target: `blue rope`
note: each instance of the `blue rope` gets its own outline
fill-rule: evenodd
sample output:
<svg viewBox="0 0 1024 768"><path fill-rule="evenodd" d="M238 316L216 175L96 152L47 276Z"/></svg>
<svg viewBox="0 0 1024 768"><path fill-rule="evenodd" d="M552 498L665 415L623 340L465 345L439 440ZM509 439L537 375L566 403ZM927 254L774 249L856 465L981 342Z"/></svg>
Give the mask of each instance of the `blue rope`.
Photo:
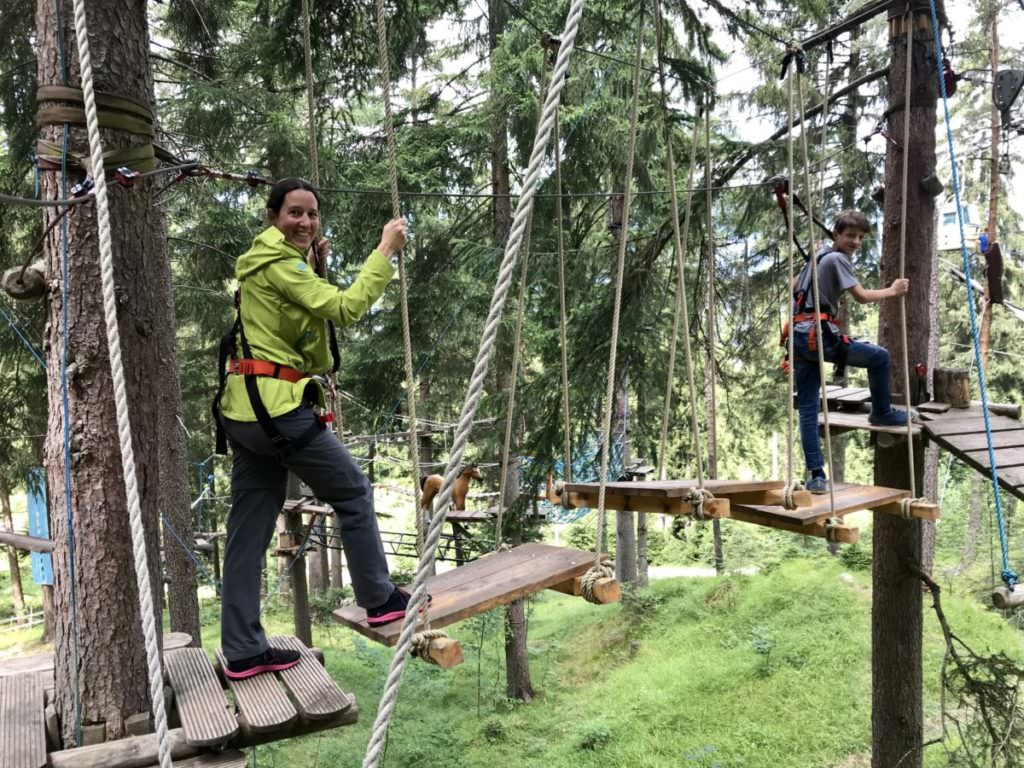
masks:
<svg viewBox="0 0 1024 768"><path fill-rule="evenodd" d="M1018 574L1010 568L1006 533L989 415L985 375L982 364L979 337L970 270L970 261L966 244L960 191L950 114L942 63L942 47L935 0L929 0L935 46L936 64L943 104L952 175L952 183L955 199L960 236L961 251L974 349L990 465L991 480L993 489L1000 541L1003 568L1001 577L1011 592L1018 580Z"/></svg>
<svg viewBox="0 0 1024 768"><path fill-rule="evenodd" d="M1 305L0 308L0 313L7 322L17 336L32 355L45 372L46 369L45 363L39 353L17 324L12 316L7 313Z"/></svg>
<svg viewBox="0 0 1024 768"><path fill-rule="evenodd" d="M162 514L161 517L165 529L169 531L184 551L188 554L202 578L206 583L212 585L219 595L221 589L222 582L213 578L206 569L201 560L197 558L192 548L187 545L172 525L166 515Z"/></svg>

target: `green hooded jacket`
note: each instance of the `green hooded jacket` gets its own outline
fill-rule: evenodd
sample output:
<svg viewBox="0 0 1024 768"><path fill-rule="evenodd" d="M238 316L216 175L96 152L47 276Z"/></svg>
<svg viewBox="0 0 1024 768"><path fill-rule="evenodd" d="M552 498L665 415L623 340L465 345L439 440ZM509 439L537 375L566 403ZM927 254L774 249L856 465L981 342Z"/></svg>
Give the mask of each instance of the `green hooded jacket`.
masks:
<svg viewBox="0 0 1024 768"><path fill-rule="evenodd" d="M394 273L390 260L377 250L372 251L355 281L346 290L339 289L314 273L298 249L286 242L281 231L272 225L256 237L251 248L236 261L236 276L240 285L242 326L253 358L281 364L312 375L328 373L332 366L326 322L331 321L340 328L357 322L381 296ZM317 380L305 378L295 383L260 375L257 379L261 400L272 418L295 409L312 394L321 406L325 405L323 392ZM223 416L237 421L252 422L257 420L251 406L242 375L230 374L220 404ZM237 357L244 357L241 341L236 339Z"/></svg>

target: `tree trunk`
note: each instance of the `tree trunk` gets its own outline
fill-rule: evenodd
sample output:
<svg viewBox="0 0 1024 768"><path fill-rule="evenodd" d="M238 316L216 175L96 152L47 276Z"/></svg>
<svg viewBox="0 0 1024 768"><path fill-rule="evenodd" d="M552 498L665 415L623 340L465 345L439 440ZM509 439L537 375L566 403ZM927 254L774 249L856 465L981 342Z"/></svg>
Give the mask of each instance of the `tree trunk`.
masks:
<svg viewBox="0 0 1024 768"><path fill-rule="evenodd" d="M77 690L80 695L82 724L104 724L107 738L122 737L128 716L150 711L147 667L136 582L102 306L95 206L81 206L45 239L46 274L62 275L62 228L67 227L67 301L62 301L59 287L50 293L47 328L49 418L46 460L53 522L55 589L55 702L66 747L75 743ZM165 225L151 199L156 183L142 179L131 191L111 190L110 209L122 353L143 519L158 633L161 621L157 514L159 399L153 379L160 376L158 295L154 275L161 269ZM145 4L97 0L88 6L88 24L92 34L92 64L96 90L154 104ZM60 1L60 31L54 2L38 0L36 17L38 46L37 71L39 85L80 85L71 2ZM105 152L139 143L139 137L121 131L103 130ZM68 150L79 157L90 155L84 128L68 129ZM65 197L59 171L42 175L43 198ZM71 423L65 424L62 406L62 354L64 333L67 337L66 393ZM64 130L59 125L40 128L40 139L61 147ZM64 428L71 432L69 486L65 483ZM71 504L73 549L68 547L68 500ZM72 166L69 183L81 181L84 174ZM62 75L60 45L68 65L67 80ZM58 209L47 209L47 225L53 221Z"/></svg>
<svg viewBox="0 0 1024 768"><path fill-rule="evenodd" d="M12 606L16 614L22 614L25 610L25 605L22 582L17 549L13 546L6 546L12 591ZM14 532L13 516L10 501L10 490L6 478L0 476L0 509L2 509L2 518L3 528L10 532Z"/></svg>
<svg viewBox="0 0 1024 768"><path fill-rule="evenodd" d="M182 419L181 396L170 264L166 257L159 260L154 276L159 298L155 305L159 326L156 336L160 351L160 383L163 389L159 414L159 508L165 511L163 548L167 581L167 599L171 631L188 633L196 646L201 646L201 637L196 570L191 548L194 541L194 530L187 471L188 463L187 442Z"/></svg>
<svg viewBox="0 0 1024 768"><path fill-rule="evenodd" d="M617 509L616 514L616 554L615 559L616 577L623 585L635 585L637 581L637 547L635 523L635 512ZM632 457L629 443L627 374L623 374L616 387L611 435L619 435L622 442L622 465L623 469L632 461Z"/></svg>
<svg viewBox="0 0 1024 768"><path fill-rule="evenodd" d="M909 366L928 359L930 320L928 310L933 259L931 251L935 235L935 208L933 199L925 193L918 182L935 171L935 135L937 80L931 22L927 11L913 14L914 54L911 65L906 56L907 21L902 3L893 3L890 12L890 36L892 56L889 82L890 132L903 145L905 120L909 120L911 141L898 152L890 143L886 158L886 185L882 269L882 284L889 285L899 274L903 158L907 157L906 272L912 289L906 297L906 308ZM912 570L922 565L921 523L891 515L876 514L873 534L872 685L873 768L920 768L922 761L923 718L922 705L922 584ZM874 480L877 485L909 489L912 472L918 489L923 487L923 450L915 450L915 467L910 467L905 443L886 448L876 447ZM903 390L903 357L900 338L899 300L882 301L879 312L879 343L892 352L894 390ZM911 104L903 104L907 66L912 66Z"/></svg>

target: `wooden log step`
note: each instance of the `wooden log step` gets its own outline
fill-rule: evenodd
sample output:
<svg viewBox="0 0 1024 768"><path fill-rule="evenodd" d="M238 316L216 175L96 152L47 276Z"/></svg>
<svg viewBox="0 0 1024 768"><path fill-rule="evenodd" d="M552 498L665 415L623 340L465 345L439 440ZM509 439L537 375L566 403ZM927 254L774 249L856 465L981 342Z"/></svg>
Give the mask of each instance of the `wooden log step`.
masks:
<svg viewBox="0 0 1024 768"><path fill-rule="evenodd" d="M1016 585L1012 593L1006 586L999 587L993 590L991 597L994 607L1001 610L1009 610L1024 605L1024 586Z"/></svg>
<svg viewBox="0 0 1024 768"><path fill-rule="evenodd" d="M870 390L866 388L859 388L854 391L846 393L839 394L834 397L837 402L844 405L864 404L871 401L871 397Z"/></svg>
<svg viewBox="0 0 1024 768"><path fill-rule="evenodd" d="M179 716L188 743L195 746L218 747L225 745L240 730L237 721L231 711L216 673L203 649L190 647L167 652L164 657L164 668L174 692Z"/></svg>
<svg viewBox="0 0 1024 768"><path fill-rule="evenodd" d="M797 525L811 525L834 516L842 516L849 513L873 508L901 500L909 495L906 490L841 483L834 483L835 506L833 510L829 494L814 496L812 506L788 510L780 506L732 504L731 515L734 519L748 519L751 515L761 520L770 519ZM739 509L747 514L742 517L738 517L732 513Z"/></svg>
<svg viewBox="0 0 1024 768"><path fill-rule="evenodd" d="M41 675L35 671L0 678L0 768L43 768L47 761L44 709L44 693Z"/></svg>
<svg viewBox="0 0 1024 768"><path fill-rule="evenodd" d="M308 719L323 719L331 717L350 708L354 702L350 697L341 690L312 653L300 640L291 636L276 636L269 640L273 647L298 651L302 656L298 666L277 673L292 699L300 715Z"/></svg>
<svg viewBox="0 0 1024 768"><path fill-rule="evenodd" d="M539 543L528 543L510 550L492 553L467 564L428 579L427 590L433 599L429 609L430 627L441 628L491 609L523 598L586 573L594 563L594 553ZM382 626L371 627L365 623L365 610L351 604L333 611L335 620L376 641L390 646L396 643L402 627L401 620Z"/></svg>
<svg viewBox="0 0 1024 768"><path fill-rule="evenodd" d="M737 506L732 509L734 513L732 519L764 526L793 533L828 539L831 533L832 540L838 543L856 543L859 539L859 529L840 524L828 527L825 522L817 521L807 524L782 519L773 516L761 514L756 508L741 506Z"/></svg>
<svg viewBox="0 0 1024 768"><path fill-rule="evenodd" d="M950 410L952 406L948 403L929 401L916 406L921 413L939 414L943 414Z"/></svg>
<svg viewBox="0 0 1024 768"><path fill-rule="evenodd" d="M298 718L297 710L281 687L274 674L259 674L252 677L240 680L233 680L225 676L228 686L234 696L239 718L244 721L243 726L255 733L271 732L285 728ZM222 649L218 648L216 654L222 668L226 668L227 664Z"/></svg>
<svg viewBox="0 0 1024 768"><path fill-rule="evenodd" d="M938 505L925 501L919 501L910 505L910 514L911 518L934 521L939 519L940 513ZM899 516L904 515L901 503L892 503L874 507L873 511Z"/></svg>
<svg viewBox="0 0 1024 768"><path fill-rule="evenodd" d="M734 494L729 493L728 498L731 504L778 506L783 505L783 490L774 490L754 492L745 492ZM793 499L797 507L810 507L813 503L813 494L806 490L800 490L793 493Z"/></svg>
<svg viewBox="0 0 1024 768"><path fill-rule="evenodd" d="M600 578L595 581L592 590L592 594L600 604L607 604L621 601L621 586L617 579L609 578ZM572 579L552 586L548 589L573 596L579 597L583 595L582 582L584 576L577 576Z"/></svg>
<svg viewBox="0 0 1024 768"><path fill-rule="evenodd" d="M829 410L829 427L831 431L838 432L853 430L863 430L873 432L900 435L906 435L907 431L906 426L894 427L872 425L869 420L870 414L866 413L849 411L835 411ZM921 433L921 424L913 424L911 429L913 436ZM824 427L824 414L819 413L818 421L820 426Z"/></svg>

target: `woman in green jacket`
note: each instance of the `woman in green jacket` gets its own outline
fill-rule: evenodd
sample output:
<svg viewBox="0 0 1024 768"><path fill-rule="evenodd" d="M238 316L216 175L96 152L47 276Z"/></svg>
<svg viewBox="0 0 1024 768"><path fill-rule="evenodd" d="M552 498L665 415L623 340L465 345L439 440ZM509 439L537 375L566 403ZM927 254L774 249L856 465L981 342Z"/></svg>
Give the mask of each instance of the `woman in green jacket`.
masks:
<svg viewBox="0 0 1024 768"><path fill-rule="evenodd" d="M272 186L267 205L268 226L236 263L240 303L226 379L214 409L232 447L232 505L228 520L222 591L222 646L227 663L226 676L236 679L295 666L299 653L270 647L261 624L259 588L263 559L285 500L288 470L307 483L319 500L331 506L340 519L342 540L357 602L367 610L367 622L376 625L403 618L409 596L391 583L375 517L371 484L334 433L321 422L317 412L326 408L321 382L314 376L332 371L329 324L344 326L357 322L382 295L395 270L391 262L407 241L407 226L403 218L393 219L383 226L380 243L370 254L354 284L342 291L311 270L306 257L326 263L328 242L320 236L319 195L309 182L291 177Z"/></svg>

